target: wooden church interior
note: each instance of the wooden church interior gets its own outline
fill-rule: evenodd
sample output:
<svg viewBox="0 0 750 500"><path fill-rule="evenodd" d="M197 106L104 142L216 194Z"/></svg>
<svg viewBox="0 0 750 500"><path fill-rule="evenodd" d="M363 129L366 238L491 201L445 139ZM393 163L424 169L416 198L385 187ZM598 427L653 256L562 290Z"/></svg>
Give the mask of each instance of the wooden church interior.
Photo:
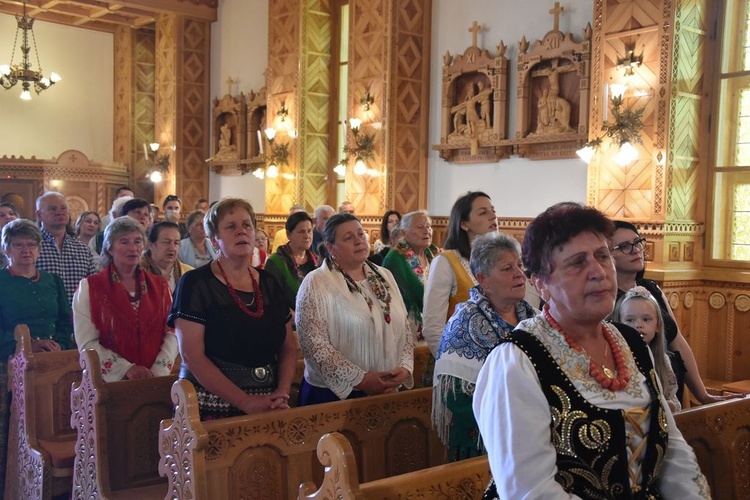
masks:
<svg viewBox="0 0 750 500"><path fill-rule="evenodd" d="M257 208L259 225L271 235L283 227L290 205L301 204L311 213L316 206L350 200L374 240L382 214L388 210L431 212L436 244L444 239L452 201L467 190L483 189L493 197L501 230L521 240L527 225L543 208L560 201L579 201L595 207L612 218L634 222L646 239L647 276L659 282L693 351L703 379L710 391L750 391L750 320L750 66L748 62L750 2L742 0L588 0L580 2L540 2L419 0L118 0L28 0L45 69L58 71L64 80L27 102L19 102L17 88L0 91L0 197L17 205L24 217L33 218L34 199L46 189L64 193L74 215L90 209L105 215L119 185L132 185L137 196L159 204L166 195L178 193L188 208L201 198L245 197ZM285 417L261 415L227 423L198 421L189 388L174 386L168 405L130 408L114 386L102 401L121 401L108 409L91 400L100 388L75 363L35 363L29 351L12 369L19 380L36 370L38 380L26 379L25 404L46 415L43 429L16 432L18 442L71 440L69 423L77 421L65 399L75 379L79 410L97 415L88 440L78 436L90 474L77 474L89 494L115 498L115 490L164 496L164 483L153 484L156 468L168 479L170 494L187 498L238 498L259 491L296 496L300 477L319 485L330 477L312 456L318 441L307 437L339 430L352 444L331 438L317 451L325 466L334 456L353 495L393 495L379 480L443 464L441 444L430 432L429 389L410 390L379 406L377 400L325 408L295 408ZM488 470L481 458L458 469L406 477L395 487L430 496L445 487L480 491ZM612 87L626 83L621 110L641 110L636 159L622 166L616 161L617 143L606 127L613 122ZM748 423L745 402L742 410L722 404L710 414L685 412L683 432L697 421L730 421L718 432L728 444ZM713 486L733 465L715 451L724 447L701 434L693 442L702 465ZM14 43L15 18L25 8L21 0L0 0L0 65ZM56 62L98 57L96 80L83 69L67 72ZM15 466L56 468L75 476L72 462L46 464L31 452ZM142 450L166 445L194 468L188 470ZM575 151L603 136L588 166ZM155 415L170 420L161 429L135 432ZM133 454L114 462L106 446L125 447ZM538 103L542 98L558 102L552 115ZM50 380L64 381L49 389L27 390ZM38 490L53 491L52 474ZM159 183L149 177L156 169L164 176ZM41 36L51 26L54 38Z"/></svg>

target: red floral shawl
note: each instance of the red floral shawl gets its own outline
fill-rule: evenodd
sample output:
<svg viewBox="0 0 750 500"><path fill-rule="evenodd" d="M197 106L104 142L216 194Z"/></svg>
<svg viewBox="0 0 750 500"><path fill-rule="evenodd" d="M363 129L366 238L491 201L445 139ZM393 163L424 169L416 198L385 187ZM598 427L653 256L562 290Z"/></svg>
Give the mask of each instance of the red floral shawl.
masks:
<svg viewBox="0 0 750 500"><path fill-rule="evenodd" d="M88 277L91 319L100 335L99 341L102 346L113 351L132 363L149 368L153 365L160 350L167 327L166 322L172 304L171 294L167 281L163 278L144 271L140 266L137 270L137 279L140 290L140 301L137 309L131 304L128 292L120 282L113 264L100 272Z"/></svg>

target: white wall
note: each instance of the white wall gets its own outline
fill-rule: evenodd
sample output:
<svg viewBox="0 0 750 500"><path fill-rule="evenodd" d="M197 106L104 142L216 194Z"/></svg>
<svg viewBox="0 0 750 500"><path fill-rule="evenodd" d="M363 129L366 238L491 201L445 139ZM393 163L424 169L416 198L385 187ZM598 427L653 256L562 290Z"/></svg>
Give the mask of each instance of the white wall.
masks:
<svg viewBox="0 0 750 500"><path fill-rule="evenodd" d="M446 162L439 158L438 152L430 150L429 154L428 209L433 215L449 215L452 204L458 196L469 190L483 190L491 196L499 215L506 217L533 217L552 204L561 201L586 201L587 166L581 160L532 161L516 157L493 164L459 165ZM440 111L442 67L442 56L447 51L460 55L471 43L471 34L468 29L476 19L485 28L479 35L477 44L495 54L495 47L502 39L508 47L506 55L510 60L510 102L509 137L515 136L515 112L518 42L524 35L532 43L553 28L553 16L548 13L554 2L507 0L434 0L432 24L432 59L430 117L430 146L440 143ZM593 0L567 0L560 3L565 10L560 19L560 31L572 33L577 41L582 40L582 29L593 19Z"/></svg>
<svg viewBox="0 0 750 500"><path fill-rule="evenodd" d="M236 82L232 92L233 96L242 91L247 95L250 90L259 91L265 84L265 72L267 64L268 28L268 0L220 0L218 8L218 20L212 25L211 40L211 96L220 98L227 93L226 79L231 76ZM250 174L239 176L224 176L211 172L209 178L209 200L213 201L225 197L239 197L249 200L256 212L265 212L265 183Z"/></svg>
<svg viewBox="0 0 750 500"><path fill-rule="evenodd" d="M53 71L61 75L62 81L38 95L32 90L32 101L20 100L21 83L9 90L0 89L0 156L10 155L51 159L68 149L78 149L95 161L113 161L113 35L85 29L68 27L47 22L35 22L34 31L41 63L46 76ZM14 16L0 14L0 64L9 64L17 25ZM38 69L33 48L31 53L32 67ZM20 48L16 48L15 62L20 59Z"/></svg>

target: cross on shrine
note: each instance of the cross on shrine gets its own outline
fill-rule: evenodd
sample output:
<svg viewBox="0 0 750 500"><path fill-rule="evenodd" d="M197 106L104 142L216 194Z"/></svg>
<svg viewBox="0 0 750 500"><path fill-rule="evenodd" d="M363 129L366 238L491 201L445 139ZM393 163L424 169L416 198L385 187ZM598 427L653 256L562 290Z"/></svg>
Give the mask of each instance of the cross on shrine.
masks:
<svg viewBox="0 0 750 500"><path fill-rule="evenodd" d="M228 95L232 95L232 85L234 82L234 81L231 77L228 77L226 81L227 87L227 93Z"/></svg>
<svg viewBox="0 0 750 500"><path fill-rule="evenodd" d="M560 7L560 6L559 2L555 2L554 7L554 8L549 10L549 13L554 15L554 29L555 31L559 31L559 17L562 12L564 12L564 7Z"/></svg>
<svg viewBox="0 0 750 500"><path fill-rule="evenodd" d="M473 47L477 47L477 37L478 33L482 30L482 26L478 25L477 21L473 21L473 22L472 26L467 30L472 33L472 45Z"/></svg>

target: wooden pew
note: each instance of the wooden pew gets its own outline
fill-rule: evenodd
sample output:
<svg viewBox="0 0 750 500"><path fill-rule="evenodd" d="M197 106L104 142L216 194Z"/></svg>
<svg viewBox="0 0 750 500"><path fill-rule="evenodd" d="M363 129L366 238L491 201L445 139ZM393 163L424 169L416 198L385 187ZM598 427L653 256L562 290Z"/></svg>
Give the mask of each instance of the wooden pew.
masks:
<svg viewBox="0 0 750 500"><path fill-rule="evenodd" d="M750 498L750 462L747 457L750 447L750 397L695 407L675 414L675 420L686 441L693 447L702 471L708 480L713 498L720 499Z"/></svg>
<svg viewBox="0 0 750 500"><path fill-rule="evenodd" d="M478 457L438 466L360 484L358 479L357 462L350 441L340 433L335 432L322 436L317 446L317 457L325 469L323 482L317 491L314 483L304 483L299 486L298 500L403 499L433 499L472 500L481 498L490 478L489 462L486 456Z"/></svg>
<svg viewBox="0 0 750 500"><path fill-rule="evenodd" d="M13 499L48 499L55 495L67 494L70 490L74 453L75 433L69 428L71 383L81 378L77 350L32 353L30 333L27 325L19 325L15 327L16 350L8 364L9 388L12 394L8 443L8 457L4 498Z"/></svg>
<svg viewBox="0 0 750 500"><path fill-rule="evenodd" d="M354 452L362 466L360 479L368 481L438 465L445 462L445 450L431 426L430 416L432 399L430 388L325 404L315 405L268 413L201 422L194 388L188 381L178 380L172 388L175 418L161 423L159 472L169 480L168 498L215 499L244 498L262 491L264 498L295 498L301 481L322 480L322 474L314 464L314 454L317 441L325 432L339 431L346 435L354 445Z"/></svg>
<svg viewBox="0 0 750 500"><path fill-rule="evenodd" d="M80 353L80 364L83 369L81 382L74 384L70 400L71 411L70 424L77 432L73 478L73 499L111 499L124 498L133 499L164 498L167 490L165 481L159 477L158 468L159 454L158 450L159 428L161 420L172 417L172 406L170 398L170 388L177 378L173 375L146 379L132 380L105 383L102 379L100 361L96 351L88 349Z"/></svg>

